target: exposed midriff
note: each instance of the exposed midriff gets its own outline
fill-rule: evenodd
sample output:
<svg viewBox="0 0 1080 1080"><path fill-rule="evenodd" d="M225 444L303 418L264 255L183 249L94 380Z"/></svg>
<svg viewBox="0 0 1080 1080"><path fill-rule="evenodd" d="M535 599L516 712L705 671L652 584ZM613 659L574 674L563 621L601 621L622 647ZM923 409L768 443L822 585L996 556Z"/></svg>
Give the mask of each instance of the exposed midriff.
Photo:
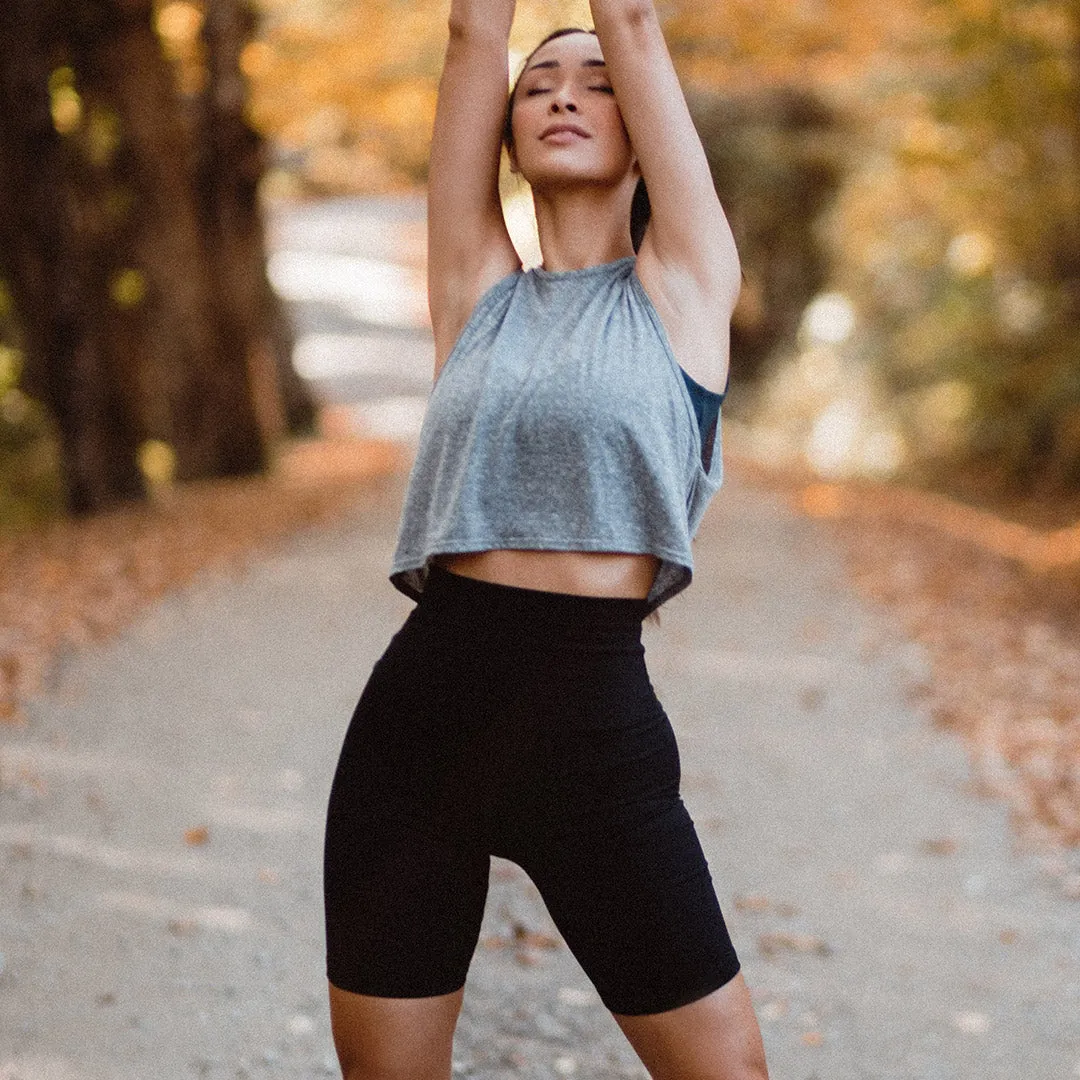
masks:
<svg viewBox="0 0 1080 1080"><path fill-rule="evenodd" d="M499 549L472 553L437 556L435 561L451 572L463 576L514 587L586 596L644 599L648 596L660 561L653 555L616 552L576 552Z"/></svg>

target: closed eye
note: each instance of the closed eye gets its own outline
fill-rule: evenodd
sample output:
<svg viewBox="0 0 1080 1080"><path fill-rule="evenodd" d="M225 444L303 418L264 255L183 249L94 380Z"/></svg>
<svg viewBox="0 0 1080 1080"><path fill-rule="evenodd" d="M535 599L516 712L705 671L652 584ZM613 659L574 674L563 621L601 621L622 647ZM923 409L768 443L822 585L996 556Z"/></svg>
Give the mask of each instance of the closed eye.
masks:
<svg viewBox="0 0 1080 1080"><path fill-rule="evenodd" d="M526 95L528 97L534 96L541 93L547 92L548 88L544 87L534 87L527 90Z"/></svg>
<svg viewBox="0 0 1080 1080"><path fill-rule="evenodd" d="M590 89L612 94L614 94L613 87L606 85L599 85L590 87Z"/></svg>

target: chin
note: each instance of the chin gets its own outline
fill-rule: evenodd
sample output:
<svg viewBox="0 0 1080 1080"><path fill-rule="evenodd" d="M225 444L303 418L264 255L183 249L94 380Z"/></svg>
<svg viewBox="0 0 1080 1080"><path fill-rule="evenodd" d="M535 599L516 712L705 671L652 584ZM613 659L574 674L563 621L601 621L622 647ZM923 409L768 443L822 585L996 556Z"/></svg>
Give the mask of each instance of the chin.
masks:
<svg viewBox="0 0 1080 1080"><path fill-rule="evenodd" d="M576 167L568 162L556 163L538 163L521 170L521 175L536 192L565 189L569 187L603 187L616 188L625 181L626 173L600 169L583 163Z"/></svg>

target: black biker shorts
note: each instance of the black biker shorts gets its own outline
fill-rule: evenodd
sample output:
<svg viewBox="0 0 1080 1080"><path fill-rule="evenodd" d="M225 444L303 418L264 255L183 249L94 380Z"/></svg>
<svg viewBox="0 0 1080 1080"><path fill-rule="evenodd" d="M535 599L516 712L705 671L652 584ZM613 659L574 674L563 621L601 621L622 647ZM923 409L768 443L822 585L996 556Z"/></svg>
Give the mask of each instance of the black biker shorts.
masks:
<svg viewBox="0 0 1080 1080"><path fill-rule="evenodd" d="M434 568L421 599L372 671L345 738L329 801L324 866L328 978L342 990L387 997L426 997L460 989L478 940L492 854L514 861L534 880L562 936L611 1011L633 1015L661 1012L696 1000L728 982L740 970L698 838L679 794L679 759L673 731L647 677L641 635L644 601L573 596L482 583Z"/></svg>

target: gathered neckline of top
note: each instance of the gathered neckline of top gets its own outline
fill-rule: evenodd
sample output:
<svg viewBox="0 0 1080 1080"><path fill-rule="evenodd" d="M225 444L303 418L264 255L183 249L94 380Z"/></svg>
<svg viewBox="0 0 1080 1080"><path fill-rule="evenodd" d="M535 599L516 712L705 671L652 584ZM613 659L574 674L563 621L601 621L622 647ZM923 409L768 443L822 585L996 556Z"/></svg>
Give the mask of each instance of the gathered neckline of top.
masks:
<svg viewBox="0 0 1080 1080"><path fill-rule="evenodd" d="M539 279L546 280L576 279L585 276L603 273L608 273L614 270L636 262L637 255L630 255L612 261L574 269L556 270L549 270L541 266L532 267L526 273L535 274Z"/></svg>

